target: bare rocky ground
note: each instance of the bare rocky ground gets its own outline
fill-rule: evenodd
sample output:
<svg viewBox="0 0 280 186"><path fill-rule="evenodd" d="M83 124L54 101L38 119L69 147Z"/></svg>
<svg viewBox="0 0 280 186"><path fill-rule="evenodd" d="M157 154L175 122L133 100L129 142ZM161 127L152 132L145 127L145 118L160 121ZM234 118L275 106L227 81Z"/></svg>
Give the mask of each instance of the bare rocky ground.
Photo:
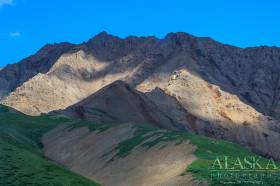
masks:
<svg viewBox="0 0 280 186"><path fill-rule="evenodd" d="M70 130L61 126L43 136L44 152L46 156L64 165L68 168L72 170L96 181L104 185L109 186L157 186L175 186L188 184L189 185L206 185L206 183L201 183L194 181L191 175L180 176L189 164L193 162L196 158L193 154L196 147L186 142L176 145L175 142L160 143L148 149L139 145L133 149L131 153L124 157L116 158L112 161L118 151L113 149L121 142L132 137L134 134L135 130L132 124L123 124L106 130L102 132L92 132L86 127Z"/></svg>

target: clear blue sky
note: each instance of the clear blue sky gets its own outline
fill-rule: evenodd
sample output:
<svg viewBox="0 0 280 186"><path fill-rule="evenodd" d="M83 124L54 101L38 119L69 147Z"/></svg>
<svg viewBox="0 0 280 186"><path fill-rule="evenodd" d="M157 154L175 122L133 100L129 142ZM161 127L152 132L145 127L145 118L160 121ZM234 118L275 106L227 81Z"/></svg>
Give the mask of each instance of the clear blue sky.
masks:
<svg viewBox="0 0 280 186"><path fill-rule="evenodd" d="M42 0L0 0L0 66L4 66L9 63L13 63L35 52L46 43L50 43L66 41L77 43L88 40L89 38L102 31L106 31L112 34L124 37L130 35L146 36L147 35L154 35L158 37L163 37L169 32L183 31L198 36L209 36L221 42L242 47L264 45L273 45L280 46L280 0L133 0Z"/></svg>

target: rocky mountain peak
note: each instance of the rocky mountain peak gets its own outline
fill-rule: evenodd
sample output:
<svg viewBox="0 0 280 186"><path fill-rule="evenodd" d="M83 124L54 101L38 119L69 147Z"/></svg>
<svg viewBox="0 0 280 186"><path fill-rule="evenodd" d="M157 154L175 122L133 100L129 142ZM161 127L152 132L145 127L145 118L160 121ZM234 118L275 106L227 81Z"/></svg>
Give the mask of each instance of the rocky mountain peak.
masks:
<svg viewBox="0 0 280 186"><path fill-rule="evenodd" d="M124 38L117 37L107 33L108 32L101 32L87 42L86 45L89 49L90 48L93 54L100 59L109 61L115 59L122 57L128 54L142 46L146 43L152 42L152 43L157 40L156 38L151 36L147 37L143 37L131 36Z"/></svg>
<svg viewBox="0 0 280 186"><path fill-rule="evenodd" d="M108 32L102 31L104 32L101 32L93 37L94 38L89 39L87 43L88 45L92 45L96 44L100 42L103 43L116 42L121 40L121 38L112 35L107 33Z"/></svg>
<svg viewBox="0 0 280 186"><path fill-rule="evenodd" d="M193 39L196 37L192 35L187 33L181 32L170 32L172 33L168 33L165 37L165 39L178 40L189 39Z"/></svg>

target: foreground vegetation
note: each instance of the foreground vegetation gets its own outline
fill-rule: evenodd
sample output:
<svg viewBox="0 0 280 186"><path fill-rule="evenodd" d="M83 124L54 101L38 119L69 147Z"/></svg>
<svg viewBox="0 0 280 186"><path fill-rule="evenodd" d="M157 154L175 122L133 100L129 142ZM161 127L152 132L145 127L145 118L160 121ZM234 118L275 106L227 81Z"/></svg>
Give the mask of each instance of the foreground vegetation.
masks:
<svg viewBox="0 0 280 186"><path fill-rule="evenodd" d="M65 123L69 122L69 120L65 118L58 118L45 116L35 117L28 116L16 113L8 108L0 105L0 185L7 186L75 186L96 186L97 184L85 178L67 170L43 157L41 150L42 145L40 141L42 135L56 126Z"/></svg>
<svg viewBox="0 0 280 186"><path fill-rule="evenodd" d="M149 148L159 143L163 143L171 141L176 141L177 146L184 141L188 141L197 147L195 154L198 159L188 166L181 176L191 173L199 182L207 181L212 186L221 185L279 185L280 177L280 165L272 160L263 158L236 144L227 141L214 139L203 136L190 134L185 132L178 132L167 130L162 130L146 125L139 125L133 137L122 142L115 148L117 152L115 157L111 160L124 157L131 153L134 148L140 145L144 147ZM227 167L225 167L225 158L227 158ZM257 160L257 164L254 165L254 160ZM245 157L248 162L243 162ZM258 167L259 164L262 167Z"/></svg>
<svg viewBox="0 0 280 186"><path fill-rule="evenodd" d="M69 130L84 126L88 126L92 130L97 130L101 132L113 126L106 124L99 124L87 121L76 121L64 117L54 116L44 116L32 117L17 113L4 106L0 106L0 185L11 186L31 185L38 186L93 186L97 184L85 178L65 169L58 165L48 160L43 156L41 151L42 147L41 140L42 135L48 131L59 125L67 125ZM140 146L148 148L152 147L160 143L175 141L177 145L184 141L188 141L197 147L195 153L197 160L187 167L181 176L191 173L198 181L206 181L211 185L279 185L280 178L278 168L280 164L275 164L277 170L271 162L269 167L263 166L264 170L241 167L237 159L243 161L247 157L258 157L244 148L233 143L222 140L218 140L202 136L190 134L185 132L178 132L159 129L147 124L135 124L136 130L133 137L123 141L117 145L114 151L116 151L115 155L110 161L120 158L123 158L130 154L135 147ZM262 165L267 165L268 160L264 158L259 158L258 163ZM229 169L218 166L225 164L225 157L229 157L228 164ZM215 162L219 158L219 163Z"/></svg>

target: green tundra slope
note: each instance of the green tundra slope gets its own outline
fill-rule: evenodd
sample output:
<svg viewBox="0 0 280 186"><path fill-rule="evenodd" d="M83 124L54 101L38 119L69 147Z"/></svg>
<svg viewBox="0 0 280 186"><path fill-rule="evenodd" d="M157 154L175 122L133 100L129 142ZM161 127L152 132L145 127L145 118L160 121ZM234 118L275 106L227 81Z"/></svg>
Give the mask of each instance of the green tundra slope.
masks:
<svg viewBox="0 0 280 186"><path fill-rule="evenodd" d="M101 133L109 128L119 126L113 126L101 124L97 124L93 122L71 120L63 117L53 116L27 116L16 112L4 106L0 106L0 185L9 186L31 185L38 186L85 186L89 185L92 186L97 184L85 178L67 170L44 157L41 151L42 146L41 141L41 137L47 132L59 125L69 125L69 131L83 126L87 126L92 130L97 130ZM159 143L174 141L179 144L187 140L197 147L195 154L197 159L182 172L181 176L191 173L196 179L206 181L211 185L220 185L224 184L231 185L278 185L280 177L279 176L278 163L274 164L266 158L260 158L255 165L252 157L258 156L236 144L221 140L217 140L202 136L190 134L185 132L178 132L160 129L147 125L137 124L134 135L120 142L113 150L117 152L111 160L112 162L119 158L125 158L138 146L142 146L148 148L152 147ZM225 156L229 159L225 167Z"/></svg>
<svg viewBox="0 0 280 186"><path fill-rule="evenodd" d="M149 148L154 146L159 143L163 143L171 141L176 141L177 146L184 141L189 141L197 147L195 154L198 159L191 163L181 175L181 177L190 173L198 180L202 182L206 182L210 185L216 186L219 185L265 185L269 186L274 185L279 185L280 177L280 164L272 159L267 159L259 156L251 152L237 144L222 140L213 139L205 136L195 135L189 133L166 130L159 130L156 128L145 125L139 125L133 137L121 142L115 149L117 152L115 158L123 158L132 152L133 149L140 145Z"/></svg>
<svg viewBox="0 0 280 186"><path fill-rule="evenodd" d="M38 117L32 117L17 113L6 107L0 105L0 186L26 186L30 185L37 186L94 186L99 185L92 181L67 170L60 166L44 158L40 150L41 146L40 139L42 134L65 121L64 119L57 119L44 116Z"/></svg>

